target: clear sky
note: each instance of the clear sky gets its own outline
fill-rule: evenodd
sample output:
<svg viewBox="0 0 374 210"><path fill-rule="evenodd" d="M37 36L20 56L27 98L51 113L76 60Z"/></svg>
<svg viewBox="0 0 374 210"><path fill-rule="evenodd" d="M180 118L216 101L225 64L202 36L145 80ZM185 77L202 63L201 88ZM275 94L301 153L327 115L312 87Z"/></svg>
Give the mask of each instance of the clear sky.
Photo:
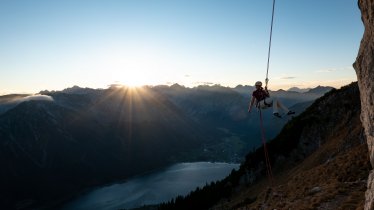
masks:
<svg viewBox="0 0 374 210"><path fill-rule="evenodd" d="M189 87L204 84L220 84L224 86L253 85L256 80L264 80L266 75L266 65L271 16L272 0L70 0L0 0L0 94L11 93L34 93L43 90L59 90L76 85L95 88L106 88L108 84L118 83L134 85L153 85L178 83ZM355 60L364 30L356 0L277 0L276 4L269 78L269 89L288 88L294 86L302 88L324 85L339 87L357 79L352 64Z"/></svg>

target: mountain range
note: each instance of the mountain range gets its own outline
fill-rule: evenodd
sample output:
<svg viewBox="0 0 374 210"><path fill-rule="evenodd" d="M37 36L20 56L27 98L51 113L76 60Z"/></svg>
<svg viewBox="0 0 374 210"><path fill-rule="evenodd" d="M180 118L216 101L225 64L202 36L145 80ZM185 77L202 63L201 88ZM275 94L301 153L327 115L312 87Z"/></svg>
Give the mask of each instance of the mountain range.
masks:
<svg viewBox="0 0 374 210"><path fill-rule="evenodd" d="M21 209L56 206L76 193L87 188L126 178L181 161L221 161L238 162L244 159L246 153L260 146L258 116L255 112L248 116L247 107L253 87L239 86L232 88L217 86L201 86L194 88L187 88L176 84L171 86L142 87L138 89L116 86L105 89L95 89L74 87L59 91L41 91L39 95L12 95L0 96L0 161L2 168L0 175L1 193L0 202L2 207L10 209ZM315 99L324 93L314 92L299 93L279 90L270 93L290 105L294 105L294 109L299 113L311 104ZM270 137L275 136L289 119L277 120L272 117L271 110L265 110L264 115L266 128Z"/></svg>

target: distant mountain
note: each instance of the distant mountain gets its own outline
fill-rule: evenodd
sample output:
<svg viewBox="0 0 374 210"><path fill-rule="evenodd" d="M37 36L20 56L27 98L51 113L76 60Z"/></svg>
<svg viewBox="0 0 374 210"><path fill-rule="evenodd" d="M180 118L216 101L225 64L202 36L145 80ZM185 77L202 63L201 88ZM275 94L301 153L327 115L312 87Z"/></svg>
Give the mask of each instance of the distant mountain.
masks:
<svg viewBox="0 0 374 210"><path fill-rule="evenodd" d="M286 91L290 91L302 93L308 92L311 88L304 88L292 87L290 88Z"/></svg>
<svg viewBox="0 0 374 210"><path fill-rule="evenodd" d="M254 111L249 115L247 111L249 96L240 93L249 87L226 88L218 85L187 88L176 84L171 86L146 87L137 89L115 86L105 89L92 89L75 86L61 91L41 91L38 96L20 95L0 96L0 163L2 167L0 174L0 199L0 206L12 209L35 208L40 206L50 208L73 194L89 187L123 179L176 162L187 161L219 161L238 162L242 160L247 152L260 146L259 115ZM295 110L303 110L311 100L316 99L316 94L305 96L286 91L272 93L280 95L287 104L295 105ZM281 120L273 118L270 110L264 110L264 124L269 139L278 133L289 118Z"/></svg>
<svg viewBox="0 0 374 210"><path fill-rule="evenodd" d="M26 97L30 95L28 94L8 94L10 95L6 95L0 96L0 115L10 109L17 105L18 103L21 99Z"/></svg>
<svg viewBox="0 0 374 210"><path fill-rule="evenodd" d="M113 90L109 89L96 98L87 95L67 94L60 92L50 93L55 101L28 101L21 103L0 116L0 163L2 167L0 174L0 206L6 208L31 208L44 204L52 205L57 198L63 198L87 187L121 179L161 167L174 162L179 153L190 151L205 143L209 143L217 135L212 132L207 132L214 135L209 136L200 128L199 124L192 122L176 107L165 98L147 90L143 93L131 93L125 89Z"/></svg>
<svg viewBox="0 0 374 210"><path fill-rule="evenodd" d="M323 94L331 90L332 88L333 90L333 87L325 86L318 86L315 88L313 88L306 92L306 93L311 94Z"/></svg>
<svg viewBox="0 0 374 210"><path fill-rule="evenodd" d="M262 147L249 153L238 171L233 171L228 177L223 180L211 183L190 193L184 197L180 196L167 203L161 204L158 208L162 210L175 209L181 210L188 209L309 209L320 209L324 208L333 209L362 209L365 200L366 180L371 168L367 155L368 148L362 137L363 129L360 120L360 95L357 82L337 90L333 90L314 102L306 111L286 124L278 136L268 143L267 148L275 180L272 185L267 176L267 169L265 165L264 148Z"/></svg>
<svg viewBox="0 0 374 210"><path fill-rule="evenodd" d="M286 106L291 106L297 103L300 103L309 101L313 101L318 98L322 96L326 93L333 89L332 87L325 87L319 86L317 87L304 92L296 91L289 90L287 91L281 89L275 91L269 90L270 94L270 96L275 97L282 101ZM250 98L252 91L256 89L255 88L254 86L245 86L239 85L232 89L239 93L247 98Z"/></svg>
<svg viewBox="0 0 374 210"><path fill-rule="evenodd" d="M314 88L304 88L292 87L287 90L288 91L290 91L302 93L314 93L323 94L331 90L332 88L333 90L333 87L325 86L318 86Z"/></svg>
<svg viewBox="0 0 374 210"><path fill-rule="evenodd" d="M193 88L187 88L177 85L172 87L164 86L153 87L153 89L163 95L164 95L178 107L185 111L188 116L197 121L204 124L205 126L220 130L225 129L227 134L230 139L237 139L239 145L244 145L244 147L235 151L240 157L249 149L256 147L260 144L259 121L259 115L256 109L250 114L246 113L250 98L249 90L254 89L248 86L239 86L235 88L230 88L219 86L201 86ZM278 97L288 107L298 104L305 103L310 103L322 95L312 94L303 94L285 91L270 92L270 95ZM268 138L273 138L280 131L283 126L291 117L286 117L282 120L274 119L271 109L263 110L264 114L264 125L267 131ZM222 148L228 148L232 147L231 142L226 145L222 145ZM297 110L303 111L306 107Z"/></svg>

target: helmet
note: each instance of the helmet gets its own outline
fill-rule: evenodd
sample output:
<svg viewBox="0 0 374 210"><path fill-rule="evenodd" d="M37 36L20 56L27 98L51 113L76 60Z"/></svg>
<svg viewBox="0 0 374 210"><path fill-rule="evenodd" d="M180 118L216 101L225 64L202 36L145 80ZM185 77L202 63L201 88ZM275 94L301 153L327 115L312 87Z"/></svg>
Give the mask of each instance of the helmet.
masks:
<svg viewBox="0 0 374 210"><path fill-rule="evenodd" d="M257 81L255 84L255 86L262 86L262 82L261 81Z"/></svg>

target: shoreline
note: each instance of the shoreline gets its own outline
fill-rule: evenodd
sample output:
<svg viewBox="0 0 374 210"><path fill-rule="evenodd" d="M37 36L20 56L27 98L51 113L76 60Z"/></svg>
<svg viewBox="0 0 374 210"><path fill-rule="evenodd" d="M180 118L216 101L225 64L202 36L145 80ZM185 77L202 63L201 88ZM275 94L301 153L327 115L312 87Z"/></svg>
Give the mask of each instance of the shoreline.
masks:
<svg viewBox="0 0 374 210"><path fill-rule="evenodd" d="M115 181L101 185L89 188L86 189L76 193L72 194L64 199L60 201L59 209L69 209L73 206L75 202L79 203L79 199L81 196L81 198L87 195L91 192L115 185L122 185L135 180L138 179L147 179L147 176L161 174L166 172L174 167L181 167L179 166L187 167L182 165L185 164L219 164L230 165L235 164L235 165L234 169L238 170L240 166L240 163L219 162L209 161L198 161L196 162L182 162L170 164L166 166L151 170L125 179ZM224 178L230 174L226 174L223 178L217 179L219 180ZM157 205L158 205L158 203L156 204L148 204L152 206ZM140 208L143 206L139 206L133 208L137 209L135 208ZM190 191L194 189L194 187L189 190L187 191ZM171 200L174 196L170 198Z"/></svg>

